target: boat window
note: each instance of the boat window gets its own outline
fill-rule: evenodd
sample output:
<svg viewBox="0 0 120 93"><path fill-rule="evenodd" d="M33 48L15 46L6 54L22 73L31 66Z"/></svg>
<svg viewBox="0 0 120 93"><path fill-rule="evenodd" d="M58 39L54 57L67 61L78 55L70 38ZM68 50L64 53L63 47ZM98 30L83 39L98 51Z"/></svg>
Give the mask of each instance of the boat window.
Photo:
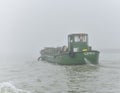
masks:
<svg viewBox="0 0 120 93"><path fill-rule="evenodd" d="M83 37L83 42L86 42L87 38L86 40L86 36Z"/></svg>
<svg viewBox="0 0 120 93"><path fill-rule="evenodd" d="M84 37L80 36L80 42L83 42L83 38Z"/></svg>
<svg viewBox="0 0 120 93"><path fill-rule="evenodd" d="M87 36L80 36L80 42L86 42L87 40Z"/></svg>
<svg viewBox="0 0 120 93"><path fill-rule="evenodd" d="M75 42L80 42L80 37L79 36L75 36L74 39Z"/></svg>
<svg viewBox="0 0 120 93"><path fill-rule="evenodd" d="M70 40L70 42L73 42L73 40Z"/></svg>
<svg viewBox="0 0 120 93"><path fill-rule="evenodd" d="M73 52L78 52L78 48L73 48Z"/></svg>

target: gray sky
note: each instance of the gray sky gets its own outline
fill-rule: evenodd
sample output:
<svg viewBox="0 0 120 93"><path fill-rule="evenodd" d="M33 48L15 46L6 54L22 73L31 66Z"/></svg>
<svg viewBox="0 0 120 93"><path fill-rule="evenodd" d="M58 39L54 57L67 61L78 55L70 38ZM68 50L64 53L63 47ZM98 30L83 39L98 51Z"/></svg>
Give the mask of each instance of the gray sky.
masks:
<svg viewBox="0 0 120 93"><path fill-rule="evenodd" d="M89 35L89 44L93 46L93 48L97 49L112 48L120 48L120 16L120 0L0 0L0 47L1 55L16 55L21 56L28 55L26 56L35 58L38 57L39 50L44 47L49 46L61 46L66 44L67 46L67 35L73 33L88 33Z"/></svg>

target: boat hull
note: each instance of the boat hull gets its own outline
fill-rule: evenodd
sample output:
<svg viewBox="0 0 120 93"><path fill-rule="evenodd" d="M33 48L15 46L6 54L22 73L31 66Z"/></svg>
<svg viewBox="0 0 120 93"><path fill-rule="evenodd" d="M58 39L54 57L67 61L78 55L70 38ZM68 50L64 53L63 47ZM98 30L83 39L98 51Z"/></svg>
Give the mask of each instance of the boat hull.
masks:
<svg viewBox="0 0 120 93"><path fill-rule="evenodd" d="M71 53L65 52L67 53L62 53L59 55L41 55L41 59L51 63L56 63L62 65L80 65L89 63L92 64L98 64L99 62L99 51L89 51L85 52L79 52Z"/></svg>

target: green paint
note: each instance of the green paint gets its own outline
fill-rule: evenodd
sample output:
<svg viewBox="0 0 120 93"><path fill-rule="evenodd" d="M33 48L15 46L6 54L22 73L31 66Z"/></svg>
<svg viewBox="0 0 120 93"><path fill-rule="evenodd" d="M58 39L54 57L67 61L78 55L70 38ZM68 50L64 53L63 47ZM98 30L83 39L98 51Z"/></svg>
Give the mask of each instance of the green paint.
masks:
<svg viewBox="0 0 120 93"><path fill-rule="evenodd" d="M51 48L49 47L42 50L41 51L41 59L52 63L55 63L63 65L77 65L89 63L96 64L98 64L99 60L99 51L93 50L91 48L88 44L88 35L86 34L70 34L72 35L68 35L68 47L65 46L56 48L51 47Z"/></svg>

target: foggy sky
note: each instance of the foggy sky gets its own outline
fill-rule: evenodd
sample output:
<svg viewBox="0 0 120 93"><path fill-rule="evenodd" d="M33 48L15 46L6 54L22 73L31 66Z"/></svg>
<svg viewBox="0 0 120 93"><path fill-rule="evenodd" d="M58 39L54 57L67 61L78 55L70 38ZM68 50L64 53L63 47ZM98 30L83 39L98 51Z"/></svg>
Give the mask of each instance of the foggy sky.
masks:
<svg viewBox="0 0 120 93"><path fill-rule="evenodd" d="M38 57L39 53L39 50L47 46L52 46L56 47L58 46L67 45L67 35L73 33L88 33L89 37L89 44L93 46L93 48L97 49L114 48L120 48L120 16L120 1L118 0L0 0L0 47L1 55L10 55L15 56L13 55L22 56L26 55L30 58L34 58Z"/></svg>

